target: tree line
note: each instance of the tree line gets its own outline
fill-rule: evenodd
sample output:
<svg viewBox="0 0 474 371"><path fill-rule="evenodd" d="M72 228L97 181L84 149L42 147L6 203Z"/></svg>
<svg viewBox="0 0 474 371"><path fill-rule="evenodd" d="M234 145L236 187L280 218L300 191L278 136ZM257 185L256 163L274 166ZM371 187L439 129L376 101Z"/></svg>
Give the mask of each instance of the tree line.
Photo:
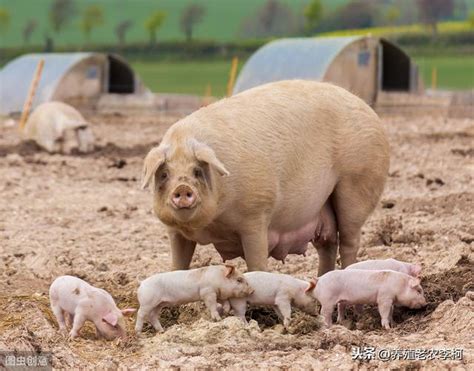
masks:
<svg viewBox="0 0 474 371"><path fill-rule="evenodd" d="M474 11L468 15L465 0L353 0L332 12L325 9L321 0L311 0L301 9L295 11L282 0L267 0L254 13L242 20L237 37L258 39L273 37L310 35L328 31L357 28L366 28L382 25L408 24L420 21L430 27L433 37L437 37L437 23L442 20L449 19L457 13L461 18L468 18L474 28ZM75 0L53 0L48 11L48 21L55 35L61 34L75 19L79 17L79 27L86 41L90 42L93 31L104 25L106 16L102 7L96 4L91 4L79 11ZM197 2L186 5L181 12L179 22L180 29L188 42L192 41L196 26L205 20L207 7ZM141 26L147 34L151 46L158 42L158 32L166 21L167 13L161 10L156 10L143 20ZM118 21L114 27L114 32L119 46L125 47L127 34L136 25L137 19L124 19ZM39 22L33 16L24 23L22 30L24 45L29 44L32 35L39 28ZM7 9L0 7L0 35L7 32L10 22L10 14ZM53 44L52 36L46 35L46 43Z"/></svg>

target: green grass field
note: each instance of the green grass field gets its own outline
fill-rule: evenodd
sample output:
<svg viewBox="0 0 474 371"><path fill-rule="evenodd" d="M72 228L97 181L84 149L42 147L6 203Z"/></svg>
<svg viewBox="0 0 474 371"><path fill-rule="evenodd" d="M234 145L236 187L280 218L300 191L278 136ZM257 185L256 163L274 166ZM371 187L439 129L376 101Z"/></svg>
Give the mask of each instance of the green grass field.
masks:
<svg viewBox="0 0 474 371"><path fill-rule="evenodd" d="M438 87L440 88L461 90L474 88L474 56L451 56L427 57L419 56L414 58L420 69L426 88L431 87L431 77L433 67L436 67L438 76Z"/></svg>
<svg viewBox="0 0 474 371"><path fill-rule="evenodd" d="M167 62L143 62L139 61L131 63L132 67L136 70L145 84L155 92L163 92L204 95L208 84L211 86L211 95L219 97L225 95L231 61L216 61ZM240 62L238 67L242 67L242 62Z"/></svg>
<svg viewBox="0 0 474 371"><path fill-rule="evenodd" d="M180 11L190 2L202 4L207 10L202 22L196 28L194 37L201 39L223 41L236 40L242 22L245 18L254 14L256 10L264 4L265 0L98 0L75 0L80 14L88 5L95 4L100 5L104 11L105 23L92 31L90 43L103 44L114 44L117 39L114 33L114 29L119 22L130 18L134 24L127 35L127 42L143 42L148 40L148 35L144 27L144 21L153 12L159 10L166 12L167 17L162 27L158 32L158 40L183 40L184 36L179 27ZM10 24L6 33L0 35L0 46L17 47L23 45L22 36L22 30L26 22L30 19L36 19L39 25L32 38L31 45L44 45L44 35L52 30L48 18L49 8L53 0L0 0L0 7L5 8L10 12ZM77 17L58 35L52 34L57 44L61 46L69 45L80 46L84 44L85 39L79 28L79 18ZM281 0L292 8L295 14L301 13L308 0ZM346 3L350 0L322 0L325 9L328 13L341 5Z"/></svg>
<svg viewBox="0 0 474 371"><path fill-rule="evenodd" d="M181 93L203 95L206 89L207 84L211 84L212 95L219 97L225 94L231 61L203 61L181 62L152 62L132 61L132 66L138 73L146 85L156 92L164 92ZM461 90L474 88L474 56L457 56L429 57L418 56L414 58L419 67L427 88L431 86L431 72L433 67L437 67L438 75L438 89L452 89ZM239 68L243 67L243 61L239 62Z"/></svg>

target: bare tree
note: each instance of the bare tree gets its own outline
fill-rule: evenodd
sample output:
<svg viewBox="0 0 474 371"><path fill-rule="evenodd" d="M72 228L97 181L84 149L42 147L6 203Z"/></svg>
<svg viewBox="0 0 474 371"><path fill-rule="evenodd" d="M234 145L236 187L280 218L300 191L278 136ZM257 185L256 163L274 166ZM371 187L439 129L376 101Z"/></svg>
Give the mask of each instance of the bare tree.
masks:
<svg viewBox="0 0 474 371"><path fill-rule="evenodd" d="M60 33L63 28L76 16L77 12L76 5L74 0L54 0L51 4L49 14L49 18L52 25L53 29L56 33Z"/></svg>
<svg viewBox="0 0 474 371"><path fill-rule="evenodd" d="M124 20L119 22L116 26L114 30L118 40L119 45L122 47L125 45L126 34L130 29L133 25L133 22L130 20Z"/></svg>
<svg viewBox="0 0 474 371"><path fill-rule="evenodd" d="M181 30L185 33L187 42L192 40L194 28L197 24L201 22L204 17L206 10L202 5L196 4L188 4L183 10L181 15L180 22Z"/></svg>
<svg viewBox="0 0 474 371"><path fill-rule="evenodd" d="M417 0L417 5L419 12L419 16L421 21L431 27L433 35L433 37L437 37L437 24L441 19L446 18L452 16L454 9L454 0Z"/></svg>
<svg viewBox="0 0 474 371"><path fill-rule="evenodd" d="M244 20L240 27L240 34L244 37L259 37L282 36L292 34L296 28L296 19L292 11L287 5L276 0L267 0L261 8L257 10L256 14L245 19Z"/></svg>
<svg viewBox="0 0 474 371"><path fill-rule="evenodd" d="M27 44L29 43L31 36L37 27L38 26L38 22L34 19L29 19L25 24L22 30L22 34L24 43Z"/></svg>

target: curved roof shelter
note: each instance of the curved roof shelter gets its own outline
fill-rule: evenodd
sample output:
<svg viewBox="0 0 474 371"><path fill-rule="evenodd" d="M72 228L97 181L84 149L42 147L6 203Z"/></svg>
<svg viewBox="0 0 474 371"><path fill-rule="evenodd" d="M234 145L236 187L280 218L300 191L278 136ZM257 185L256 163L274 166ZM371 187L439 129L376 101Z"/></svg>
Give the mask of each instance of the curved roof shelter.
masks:
<svg viewBox="0 0 474 371"><path fill-rule="evenodd" d="M132 94L147 91L126 61L116 55L97 53L49 53L47 54L28 54L15 59L6 65L0 72L0 114L8 114L21 111L27 96L29 87L39 60L44 59L44 66L33 103L33 108L44 102L54 100L67 101L71 103L98 99L100 95L107 93Z"/></svg>
<svg viewBox="0 0 474 371"><path fill-rule="evenodd" d="M377 38L356 36L348 37L292 38L276 40L265 45L256 51L246 63L239 75L233 93L235 94L259 85L275 81L291 79L302 79L332 82L349 90L371 104L375 102L378 90L393 91L412 91L418 89L418 77L416 68L406 53L395 45L386 40Z"/></svg>

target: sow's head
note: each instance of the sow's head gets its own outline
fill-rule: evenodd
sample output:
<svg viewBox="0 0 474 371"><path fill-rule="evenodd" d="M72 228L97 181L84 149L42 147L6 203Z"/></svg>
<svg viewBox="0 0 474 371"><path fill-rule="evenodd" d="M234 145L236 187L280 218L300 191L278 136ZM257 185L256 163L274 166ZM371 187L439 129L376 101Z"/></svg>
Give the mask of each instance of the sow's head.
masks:
<svg viewBox="0 0 474 371"><path fill-rule="evenodd" d="M201 227L209 224L216 215L219 196L219 191L216 178L229 175L223 163L219 160L211 147L193 138L189 138L185 140L174 141L173 144L163 143L151 150L146 157L144 164L142 189L152 184L154 191L154 210L157 217L169 226L178 226L183 225L191 227Z"/></svg>

